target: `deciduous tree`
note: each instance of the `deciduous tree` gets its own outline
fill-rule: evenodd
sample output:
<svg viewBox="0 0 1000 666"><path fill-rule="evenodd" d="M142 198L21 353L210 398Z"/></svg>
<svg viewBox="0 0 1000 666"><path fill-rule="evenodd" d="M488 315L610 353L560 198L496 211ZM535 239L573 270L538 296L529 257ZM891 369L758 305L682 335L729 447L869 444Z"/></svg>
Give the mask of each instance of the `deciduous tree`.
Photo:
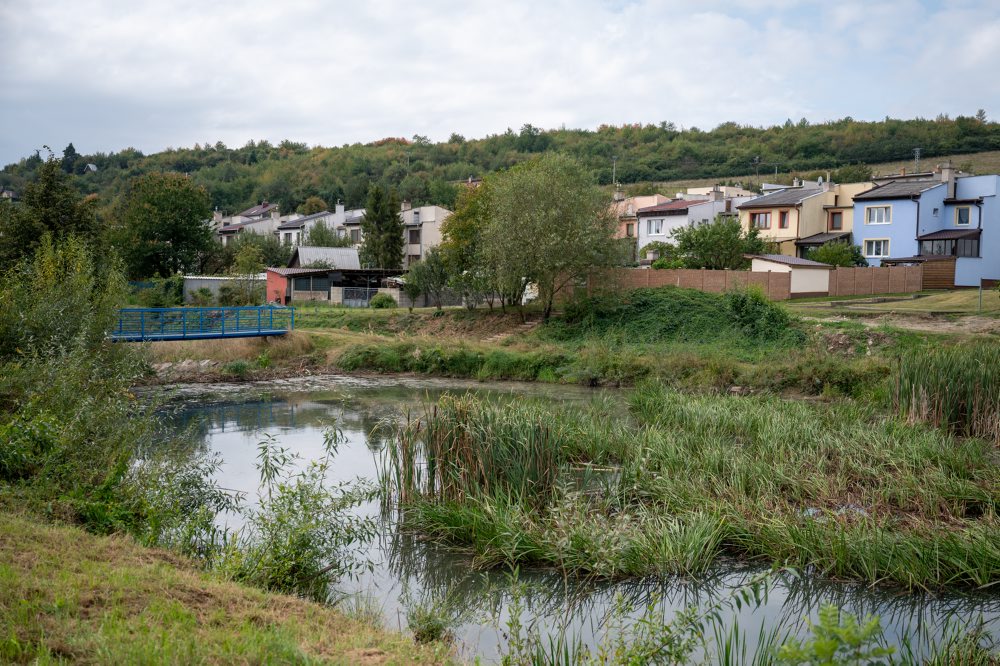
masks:
<svg viewBox="0 0 1000 666"><path fill-rule="evenodd" d="M133 180L116 211L117 231L116 235L121 253L132 277L166 276L189 270L199 265L201 255L211 249L213 241L207 221L211 215L210 199L204 188L195 185L185 176L175 173L151 173Z"/></svg>
<svg viewBox="0 0 1000 666"><path fill-rule="evenodd" d="M591 175L573 158L556 154L546 154L488 178L490 183L486 201L488 218L482 233L480 260L498 273L498 283L503 293L512 295L531 282L536 283L546 319L550 316L556 293L568 284L584 277L595 268L612 265L618 257L614 236L617 220L610 210L608 196L596 186Z"/></svg>
<svg viewBox="0 0 1000 666"><path fill-rule="evenodd" d="M677 249L677 256L682 259L687 268L726 269L744 269L751 263L743 255L765 253L769 247L756 229L744 232L738 219L719 216L713 222L705 224L692 224L674 231L672 237Z"/></svg>

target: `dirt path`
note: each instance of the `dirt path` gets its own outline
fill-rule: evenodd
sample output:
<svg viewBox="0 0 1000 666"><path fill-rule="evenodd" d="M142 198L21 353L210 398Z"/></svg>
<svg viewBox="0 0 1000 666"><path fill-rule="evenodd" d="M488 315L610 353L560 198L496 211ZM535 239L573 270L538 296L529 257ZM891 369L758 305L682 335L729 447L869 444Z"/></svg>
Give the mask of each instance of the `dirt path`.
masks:
<svg viewBox="0 0 1000 666"><path fill-rule="evenodd" d="M841 315L821 316L803 316L803 319L810 321L839 322L857 322L869 327L891 326L897 328L923 332L980 335L1000 335L1000 319L973 315L969 315L952 318L919 314L905 315L892 313L860 317L849 317Z"/></svg>

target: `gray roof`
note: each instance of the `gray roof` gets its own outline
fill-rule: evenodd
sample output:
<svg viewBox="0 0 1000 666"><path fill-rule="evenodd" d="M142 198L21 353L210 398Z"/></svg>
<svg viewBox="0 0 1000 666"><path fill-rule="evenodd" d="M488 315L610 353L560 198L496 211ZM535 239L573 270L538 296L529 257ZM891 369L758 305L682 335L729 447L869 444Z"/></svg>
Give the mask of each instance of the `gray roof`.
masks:
<svg viewBox="0 0 1000 666"><path fill-rule="evenodd" d="M289 265L295 263L298 258L298 267L304 267L314 263L325 263L342 270L361 270L358 252L357 248L341 248L319 247L299 246L294 250Z"/></svg>
<svg viewBox="0 0 1000 666"><path fill-rule="evenodd" d="M900 181L890 182L854 196L854 200L873 200L907 198L915 197L932 188L944 185L940 180L918 180L916 181Z"/></svg>
<svg viewBox="0 0 1000 666"><path fill-rule="evenodd" d="M789 188L753 199L739 206L738 209L762 208L766 208L786 206L793 206L798 204L805 199L822 193L822 189L812 188L808 189L798 188Z"/></svg>
<svg viewBox="0 0 1000 666"><path fill-rule="evenodd" d="M776 254L755 254L744 256L751 259L758 259L791 266L805 268L812 268L833 269L832 265L791 256Z"/></svg>
<svg viewBox="0 0 1000 666"><path fill-rule="evenodd" d="M851 236L851 232L826 232L812 235L795 241L795 245L821 245L833 241L846 240Z"/></svg>
<svg viewBox="0 0 1000 666"><path fill-rule="evenodd" d="M294 229L301 228L305 223L318 218L331 215L329 211L324 210L324 211L306 216L297 218L283 223L278 226L278 230Z"/></svg>

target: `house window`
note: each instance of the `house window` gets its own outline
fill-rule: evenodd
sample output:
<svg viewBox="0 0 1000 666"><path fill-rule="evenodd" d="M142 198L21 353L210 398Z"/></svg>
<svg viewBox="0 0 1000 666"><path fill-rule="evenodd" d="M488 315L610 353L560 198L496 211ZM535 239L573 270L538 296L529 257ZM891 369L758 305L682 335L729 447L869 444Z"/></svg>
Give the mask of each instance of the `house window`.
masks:
<svg viewBox="0 0 1000 666"><path fill-rule="evenodd" d="M876 258L889 257L889 239L869 239L865 240L864 253L866 257Z"/></svg>
<svg viewBox="0 0 1000 666"><path fill-rule="evenodd" d="M629 237L633 237L634 235L634 224L629 222L626 226L626 236Z"/></svg>
<svg viewBox="0 0 1000 666"><path fill-rule="evenodd" d="M955 208L955 226L969 226L970 222L970 207L966 206Z"/></svg>
<svg viewBox="0 0 1000 666"><path fill-rule="evenodd" d="M663 219L651 219L647 221L647 233L651 235L658 234L662 234Z"/></svg>
<svg viewBox="0 0 1000 666"><path fill-rule="evenodd" d="M781 211L779 214L779 228L783 229L787 229L789 224L788 219L789 215L787 211Z"/></svg>
<svg viewBox="0 0 1000 666"><path fill-rule="evenodd" d="M284 244L287 245L291 244L291 238L292 234L290 232L286 232L285 234L284 232Z"/></svg>
<svg viewBox="0 0 1000 666"><path fill-rule="evenodd" d="M874 206L872 207L866 207L866 213L865 222L870 225L885 224L891 224L891 206Z"/></svg>
<svg viewBox="0 0 1000 666"><path fill-rule="evenodd" d="M353 229L350 231L351 239L352 243L356 244L360 243L360 229Z"/></svg>
<svg viewBox="0 0 1000 666"><path fill-rule="evenodd" d="M979 257L979 238L971 238L969 239L947 240L926 240L920 242L920 256L945 256L968 257Z"/></svg>
<svg viewBox="0 0 1000 666"><path fill-rule="evenodd" d="M407 265L410 266L414 264L416 262L420 260L420 255L408 255L408 260Z"/></svg>
<svg viewBox="0 0 1000 666"><path fill-rule="evenodd" d="M832 212L830 216L830 231L837 231L842 230L843 226L843 212Z"/></svg>
<svg viewBox="0 0 1000 666"><path fill-rule="evenodd" d="M770 229L771 223L771 215L770 211L765 213L751 213L751 224L753 228L760 229Z"/></svg>
<svg viewBox="0 0 1000 666"><path fill-rule="evenodd" d="M412 229L408 232L409 234L409 238L408 240L409 244L420 244L420 229Z"/></svg>

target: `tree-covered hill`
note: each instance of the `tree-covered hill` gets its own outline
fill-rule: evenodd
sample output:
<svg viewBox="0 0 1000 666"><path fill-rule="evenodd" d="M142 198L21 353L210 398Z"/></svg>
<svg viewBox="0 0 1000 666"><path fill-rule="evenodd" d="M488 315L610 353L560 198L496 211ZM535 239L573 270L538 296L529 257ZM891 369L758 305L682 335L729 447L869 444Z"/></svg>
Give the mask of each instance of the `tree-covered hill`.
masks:
<svg viewBox="0 0 1000 666"><path fill-rule="evenodd" d="M924 158L1000 149L1000 123L990 122L982 111L973 116L867 122L845 119L819 124L803 121L764 128L725 123L709 131L678 127L666 121L657 125L602 126L595 130L542 130L529 125L481 139L468 139L454 133L446 142L432 143L424 137L388 138L370 143L328 148L284 141L277 145L262 141L231 149L220 142L144 155L133 148L107 154L79 155L71 144L62 153L64 169L77 175L76 186L85 194L97 193L102 206L111 205L131 178L154 171L183 172L208 190L213 206L229 214L264 200L280 203L283 213L299 208L309 196L318 196L331 207L338 199L351 208L363 205L371 181L396 187L402 198L421 203L453 204L457 182L507 167L543 151L565 152L581 160L602 184L610 184L614 167L617 179L624 184L706 178L728 179L756 173L801 172L908 159L918 146ZM20 192L46 156L35 154L0 171L0 185Z"/></svg>

